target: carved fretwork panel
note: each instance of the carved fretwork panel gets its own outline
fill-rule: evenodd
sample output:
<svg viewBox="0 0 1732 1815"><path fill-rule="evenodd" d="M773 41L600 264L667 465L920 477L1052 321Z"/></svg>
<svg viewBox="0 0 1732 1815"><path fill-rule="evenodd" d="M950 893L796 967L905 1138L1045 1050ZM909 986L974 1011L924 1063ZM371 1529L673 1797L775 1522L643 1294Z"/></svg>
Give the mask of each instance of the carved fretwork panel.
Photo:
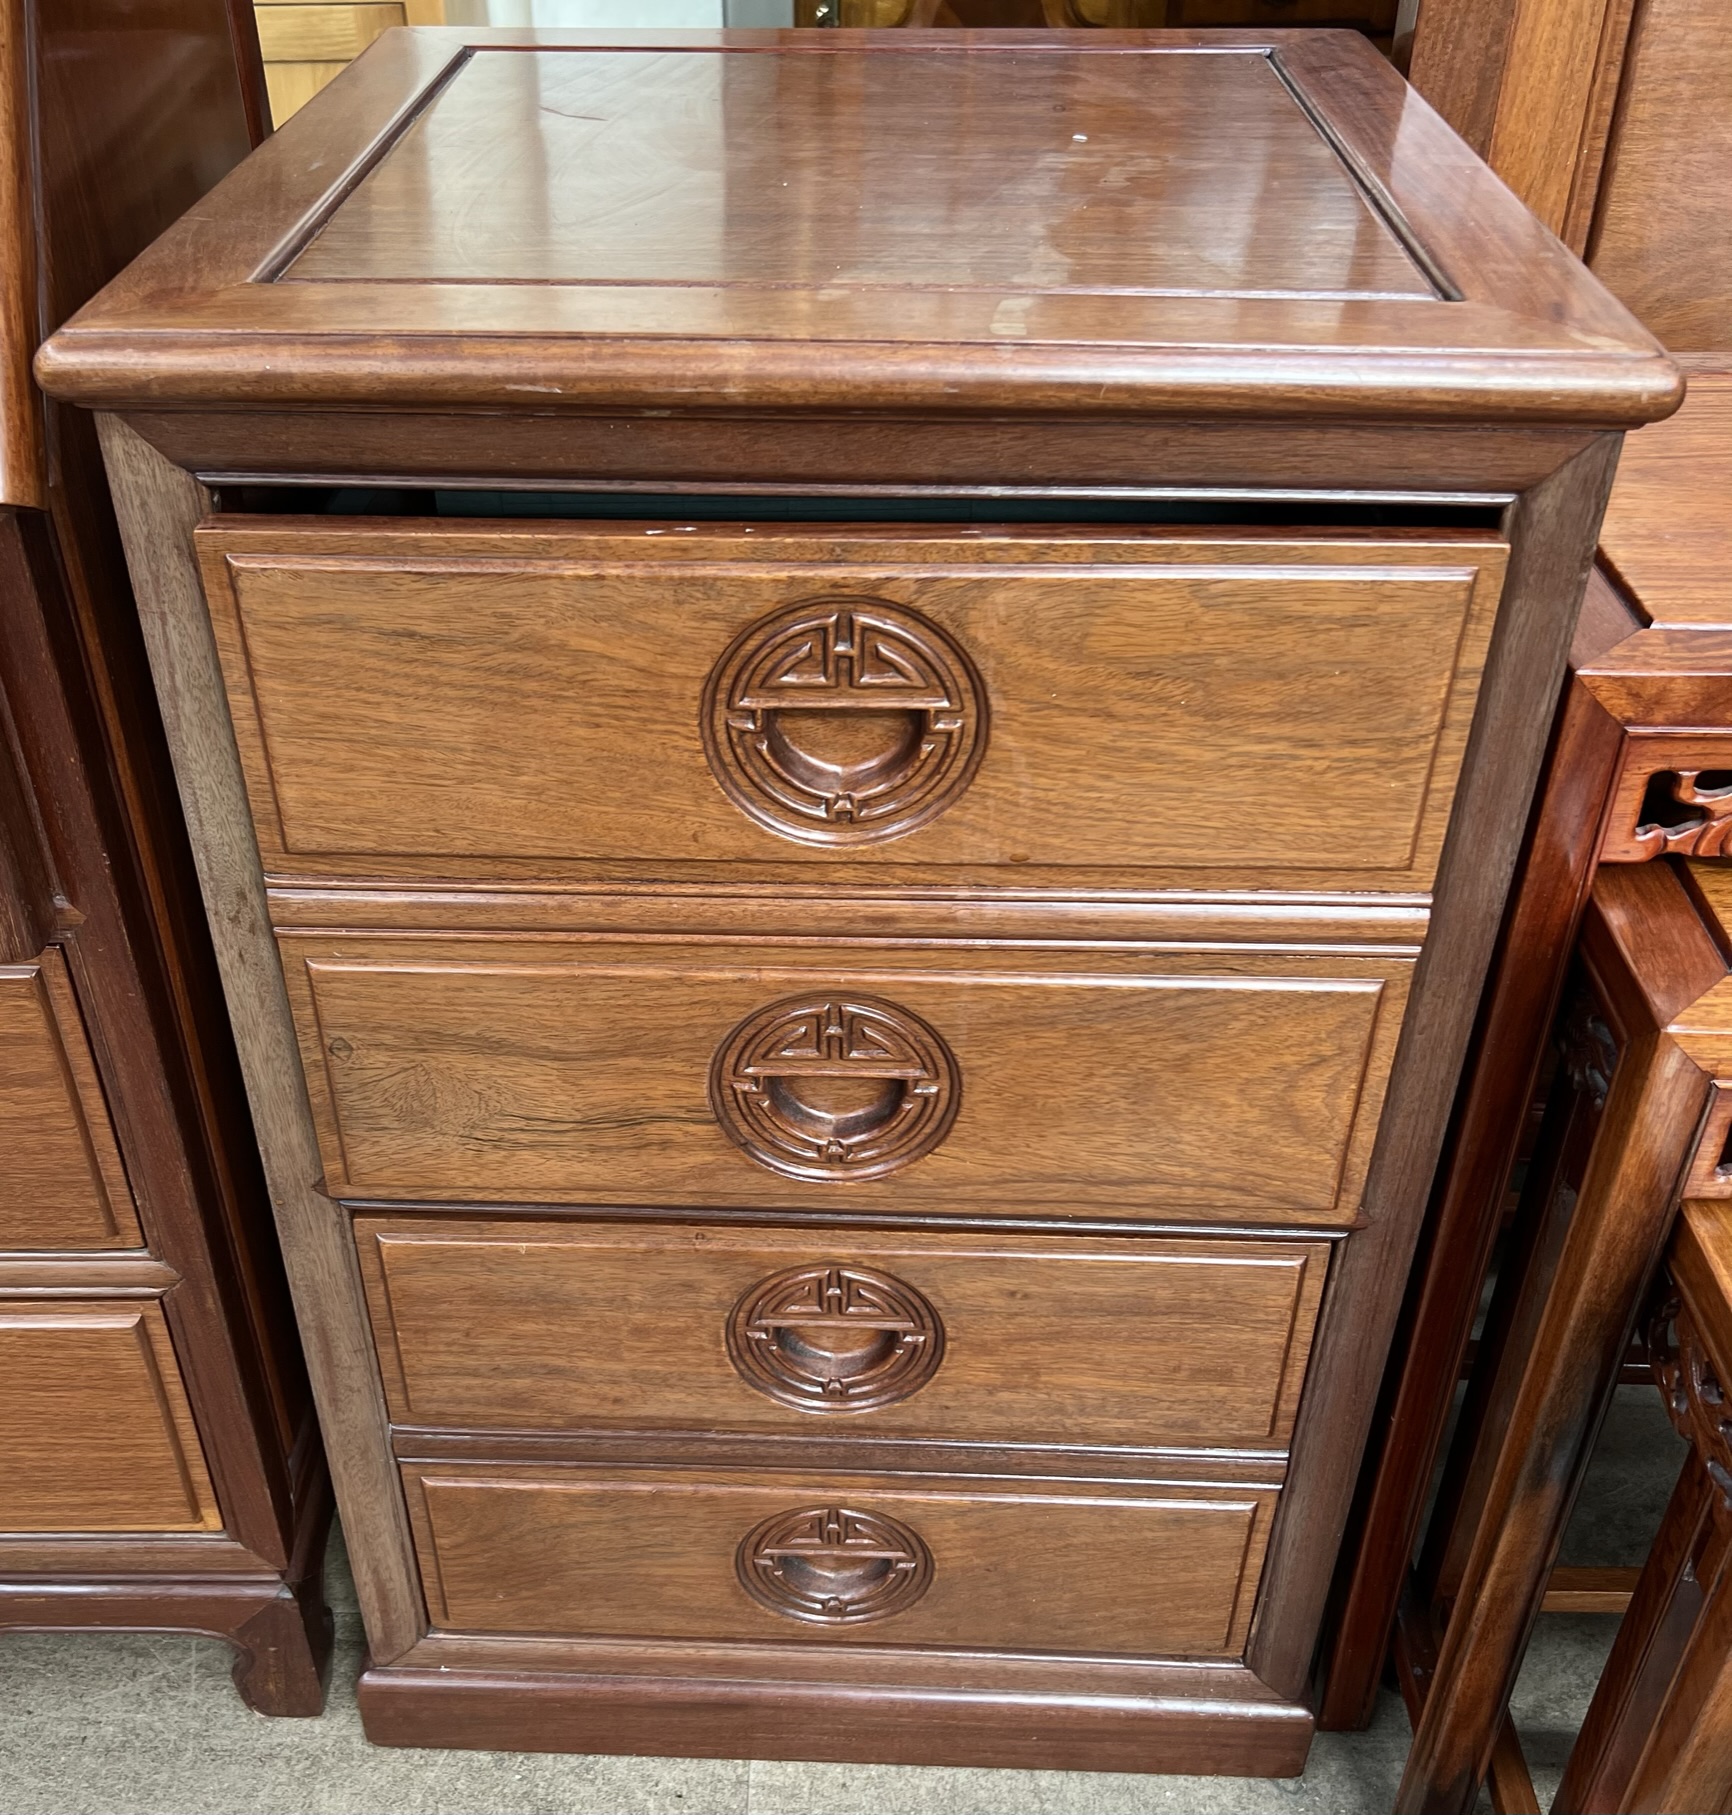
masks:
<svg viewBox="0 0 1732 1815"><path fill-rule="evenodd" d="M1728 1406L1727 1393L1690 1313L1668 1281L1655 1298L1648 1322L1647 1340L1650 1363L1674 1426L1695 1449L1718 1493L1717 1512L1732 1515L1732 1406Z"/></svg>
<svg viewBox="0 0 1732 1815"><path fill-rule="evenodd" d="M1682 735L1659 735L1632 739L1614 795L1600 856L1606 862L1643 862L1659 856L1719 858L1732 854L1732 735L1701 731Z"/></svg>

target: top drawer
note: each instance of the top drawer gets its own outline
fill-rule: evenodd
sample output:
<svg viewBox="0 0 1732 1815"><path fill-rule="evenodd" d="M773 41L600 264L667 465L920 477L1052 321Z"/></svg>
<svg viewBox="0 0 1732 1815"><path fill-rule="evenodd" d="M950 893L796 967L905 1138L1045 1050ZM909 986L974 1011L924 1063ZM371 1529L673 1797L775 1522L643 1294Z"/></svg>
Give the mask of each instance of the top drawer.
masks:
<svg viewBox="0 0 1732 1815"><path fill-rule="evenodd" d="M772 876L844 866L850 880L978 877L1003 865L1017 880L1424 889L1436 868L1503 573L1504 545L1482 536L1322 537L1072 530L805 531L729 526L446 527L372 520L338 530L273 519L221 520L199 531L204 574L267 869L282 876L452 878L593 876L652 861L659 876Z"/></svg>

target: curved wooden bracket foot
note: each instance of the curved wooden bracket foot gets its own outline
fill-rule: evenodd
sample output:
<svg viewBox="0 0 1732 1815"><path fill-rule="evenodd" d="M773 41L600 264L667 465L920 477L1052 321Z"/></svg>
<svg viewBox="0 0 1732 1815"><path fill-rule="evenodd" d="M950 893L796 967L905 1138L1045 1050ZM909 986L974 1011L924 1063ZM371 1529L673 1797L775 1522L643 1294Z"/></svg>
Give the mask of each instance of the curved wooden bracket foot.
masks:
<svg viewBox="0 0 1732 1815"><path fill-rule="evenodd" d="M243 1699L258 1714L277 1717L315 1717L323 1712L333 1643L334 1621L324 1601L320 1579L303 1585L298 1596L286 1586L279 1596L233 1632L231 1639L238 1652L232 1677Z"/></svg>

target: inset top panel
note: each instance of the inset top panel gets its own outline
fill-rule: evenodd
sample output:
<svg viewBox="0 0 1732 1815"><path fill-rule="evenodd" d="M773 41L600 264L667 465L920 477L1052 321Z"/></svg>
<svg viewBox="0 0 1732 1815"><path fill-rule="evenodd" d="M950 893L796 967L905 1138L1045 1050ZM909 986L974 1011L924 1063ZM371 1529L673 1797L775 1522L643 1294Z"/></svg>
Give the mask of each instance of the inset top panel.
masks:
<svg viewBox="0 0 1732 1815"><path fill-rule="evenodd" d="M870 289L1243 297L1435 297L1436 291L1261 50L1081 56L1056 47L980 56L964 49L842 57L741 50L476 49L282 274L290 280L753 287L786 291L792 316L822 315L830 291Z"/></svg>
<svg viewBox="0 0 1732 1815"><path fill-rule="evenodd" d="M478 409L513 422L531 412L980 414L1106 420L1158 417L1613 425L1650 419L1676 404L1678 376L1655 343L1364 40L1354 32L562 32L437 29L388 31L47 344L37 372L52 394L108 409ZM199 462L214 471L244 456L205 439ZM390 471L423 470L394 447Z"/></svg>

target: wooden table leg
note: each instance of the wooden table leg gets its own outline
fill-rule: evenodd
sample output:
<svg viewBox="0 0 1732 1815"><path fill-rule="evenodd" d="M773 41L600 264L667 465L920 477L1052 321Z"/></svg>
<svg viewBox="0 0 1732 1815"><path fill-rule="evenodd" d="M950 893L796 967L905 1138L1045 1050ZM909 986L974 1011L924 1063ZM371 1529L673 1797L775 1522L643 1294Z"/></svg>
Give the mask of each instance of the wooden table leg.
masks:
<svg viewBox="0 0 1732 1815"><path fill-rule="evenodd" d="M1679 946L1672 930L1679 886L1669 872L1622 871L1598 885L1583 947L1622 1050L1578 1199L1555 1208L1555 1230L1541 1234L1528 1267L1473 1446L1467 1474L1474 1487L1455 1510L1466 1558L1447 1590L1448 1617L1396 1805L1397 1815L1467 1815L1478 1796L1570 1507L1671 1217L1679 1181L1708 1098L1708 1079L1666 1028L1672 1012L1726 973L1712 947Z"/></svg>
<svg viewBox="0 0 1732 1815"><path fill-rule="evenodd" d="M1732 1356L1732 1207L1697 1203L1687 1205L1672 1252L1673 1280L1683 1288L1670 1294L1657 1321L1656 1367L1673 1419L1693 1445L1562 1778L1555 1815L1627 1811L1674 1815L1723 1810L1732 1799L1732 1455L1722 1374ZM1707 1264L1712 1249L1718 1249L1719 1265Z"/></svg>

